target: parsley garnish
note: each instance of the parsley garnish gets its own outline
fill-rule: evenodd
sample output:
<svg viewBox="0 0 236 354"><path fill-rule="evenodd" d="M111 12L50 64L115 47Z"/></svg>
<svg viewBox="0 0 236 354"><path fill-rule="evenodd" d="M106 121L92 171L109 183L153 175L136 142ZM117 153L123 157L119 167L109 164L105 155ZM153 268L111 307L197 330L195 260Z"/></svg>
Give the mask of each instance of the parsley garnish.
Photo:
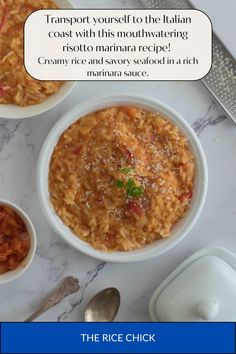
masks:
<svg viewBox="0 0 236 354"><path fill-rule="evenodd" d="M116 186L120 189L125 188L126 190L126 195L129 197L133 197L135 198L143 196L144 192L144 190L142 187L138 187L133 179L129 179L127 183L126 184L121 180L116 180Z"/></svg>
<svg viewBox="0 0 236 354"><path fill-rule="evenodd" d="M144 191L142 187L140 187L136 186L135 181L133 179L129 179L126 185L126 195L129 197L139 197L143 195L144 193Z"/></svg>
<svg viewBox="0 0 236 354"><path fill-rule="evenodd" d="M132 172L133 170L131 168L125 167L121 169L120 168L120 172L124 174L128 174Z"/></svg>
<svg viewBox="0 0 236 354"><path fill-rule="evenodd" d="M133 187L135 188L126 191L127 196L132 197L139 197L143 196L144 192L143 188L141 187Z"/></svg>
<svg viewBox="0 0 236 354"><path fill-rule="evenodd" d="M136 187L135 182L133 179L128 179L128 181L126 185L126 188L127 192L131 191L132 189Z"/></svg>
<svg viewBox="0 0 236 354"><path fill-rule="evenodd" d="M125 183L121 180L116 180L116 186L120 189L124 187Z"/></svg>

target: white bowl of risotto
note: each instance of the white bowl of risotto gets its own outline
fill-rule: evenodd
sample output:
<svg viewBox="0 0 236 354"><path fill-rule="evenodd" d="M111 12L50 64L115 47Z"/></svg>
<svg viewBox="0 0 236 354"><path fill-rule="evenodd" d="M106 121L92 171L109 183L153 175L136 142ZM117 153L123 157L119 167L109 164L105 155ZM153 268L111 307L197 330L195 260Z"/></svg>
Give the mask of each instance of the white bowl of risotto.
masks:
<svg viewBox="0 0 236 354"><path fill-rule="evenodd" d="M0 70L0 118L11 119L19 119L35 117L52 109L68 96L76 84L75 82L38 81L32 78L26 71L24 67L23 52L23 34L24 22L31 12L40 9L73 8L72 3L68 0L40 0L36 1L32 0L3 0L0 4L0 11L1 15L0 22L0 41L1 47Z"/></svg>
<svg viewBox="0 0 236 354"><path fill-rule="evenodd" d="M118 95L91 99L75 107L64 115L55 125L44 142L39 158L37 172L37 190L42 209L49 223L58 235L76 249L92 257L106 261L125 263L145 260L163 254L182 240L190 231L199 217L205 201L208 182L207 166L203 150L197 136L187 122L176 112L162 103L152 99L125 95Z"/></svg>

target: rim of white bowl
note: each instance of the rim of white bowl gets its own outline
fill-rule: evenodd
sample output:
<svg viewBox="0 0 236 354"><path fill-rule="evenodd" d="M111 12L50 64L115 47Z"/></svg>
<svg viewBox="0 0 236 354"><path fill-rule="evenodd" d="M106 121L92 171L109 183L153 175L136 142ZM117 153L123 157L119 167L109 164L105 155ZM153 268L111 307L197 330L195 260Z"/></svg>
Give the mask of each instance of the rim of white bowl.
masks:
<svg viewBox="0 0 236 354"><path fill-rule="evenodd" d="M32 118L36 119L39 115L43 114L51 110L57 106L68 97L77 84L77 82L71 81L66 81L60 88L56 93L50 96L43 102L39 104L22 107L12 104L0 104L0 118L12 120L19 119L23 119ZM71 9L76 8L70 0L53 0L61 9L66 8Z"/></svg>
<svg viewBox="0 0 236 354"><path fill-rule="evenodd" d="M77 84L77 82L65 82L60 88L58 92L52 95L48 98L42 103L25 107L21 107L16 105L10 104L0 104L0 118L12 120L19 119L25 119L30 118L37 119L40 115L45 113L53 109L58 106L61 102L65 100L75 87Z"/></svg>
<svg viewBox="0 0 236 354"><path fill-rule="evenodd" d="M24 212L24 210L17 205L11 202L4 199L0 199L0 206L3 205L9 206L11 208L16 212L23 221L25 224L31 240L31 243L29 251L27 256L15 270L9 271L0 275L0 285L3 284L7 283L14 280L22 275L30 266L34 258L36 250L37 242L35 229L31 220L28 215Z"/></svg>
<svg viewBox="0 0 236 354"><path fill-rule="evenodd" d="M117 94L113 95L102 96L87 100L71 109L60 118L49 133L41 149L37 165L36 180L38 197L43 212L48 222L57 234L73 247L84 254L103 261L119 263L126 263L142 261L158 256L168 251L180 242L190 231L199 217L206 199L208 183L208 173L206 159L203 149L197 136L187 121L178 113L167 105L152 98L136 95L130 95ZM168 238L157 241L141 249L127 252L114 252L108 253L97 250L74 235L72 231L65 225L55 212L49 200L48 183L48 172L51 156L54 148L57 143L60 136L69 126L85 115L96 111L100 109L127 104L132 104L154 112L161 112L168 119L178 126L183 133L187 137L195 157L196 173L196 182L191 205L186 215L176 226L177 230Z"/></svg>

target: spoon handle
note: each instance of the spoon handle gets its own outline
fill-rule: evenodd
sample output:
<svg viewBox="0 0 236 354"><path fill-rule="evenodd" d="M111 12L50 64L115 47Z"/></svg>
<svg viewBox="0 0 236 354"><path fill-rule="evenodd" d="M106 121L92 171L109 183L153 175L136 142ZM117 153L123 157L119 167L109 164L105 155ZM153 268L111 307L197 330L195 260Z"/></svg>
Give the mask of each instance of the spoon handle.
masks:
<svg viewBox="0 0 236 354"><path fill-rule="evenodd" d="M74 293L79 290L80 286L79 281L77 278L70 276L65 279L61 285L55 292L51 294L37 311L24 321L26 322L30 322L37 318L39 316L53 307L59 303L66 297L69 295Z"/></svg>

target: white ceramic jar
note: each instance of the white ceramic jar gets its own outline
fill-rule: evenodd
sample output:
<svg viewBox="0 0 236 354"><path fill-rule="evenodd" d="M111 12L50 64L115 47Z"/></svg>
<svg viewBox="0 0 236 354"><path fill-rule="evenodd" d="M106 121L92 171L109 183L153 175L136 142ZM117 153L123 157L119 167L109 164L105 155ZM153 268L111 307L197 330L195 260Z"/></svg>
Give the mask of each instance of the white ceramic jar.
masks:
<svg viewBox="0 0 236 354"><path fill-rule="evenodd" d="M151 299L149 308L151 317L153 321L164 322L192 322L203 321L226 322L236 322L236 309L235 305L236 291L236 255L223 248L214 246L205 248L195 253L191 256L174 271L156 290Z"/></svg>

